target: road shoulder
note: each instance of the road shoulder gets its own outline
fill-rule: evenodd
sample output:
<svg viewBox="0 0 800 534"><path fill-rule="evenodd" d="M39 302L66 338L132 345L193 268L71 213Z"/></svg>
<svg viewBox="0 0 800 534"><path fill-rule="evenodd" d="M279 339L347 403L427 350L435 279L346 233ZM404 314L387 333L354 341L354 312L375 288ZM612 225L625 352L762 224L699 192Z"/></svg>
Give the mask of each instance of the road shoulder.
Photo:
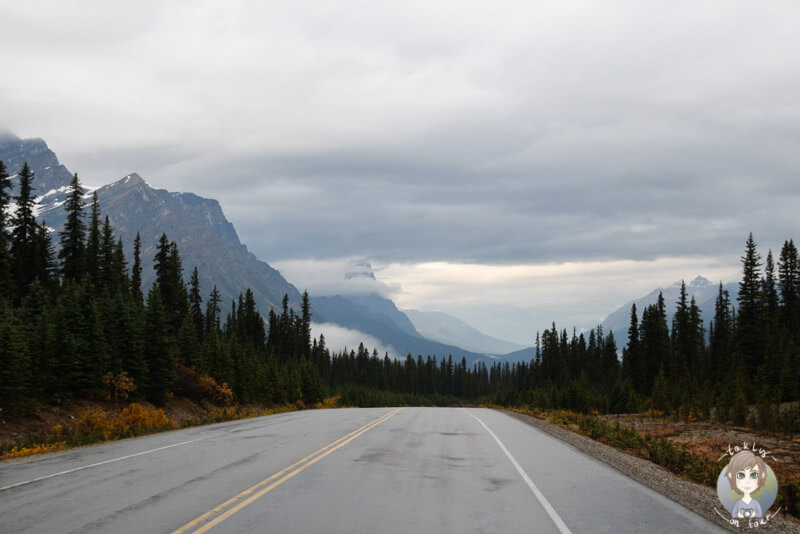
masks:
<svg viewBox="0 0 800 534"><path fill-rule="evenodd" d="M644 459L629 455L613 447L539 419L532 416L507 410L498 410L525 423L534 426L619 470L633 479L647 486L718 525L725 527L734 532L750 530L747 526L736 528L726 524L717 514L713 508L721 509L715 489L681 479L664 468ZM800 525L784 518L780 514L758 529L765 532L796 533Z"/></svg>

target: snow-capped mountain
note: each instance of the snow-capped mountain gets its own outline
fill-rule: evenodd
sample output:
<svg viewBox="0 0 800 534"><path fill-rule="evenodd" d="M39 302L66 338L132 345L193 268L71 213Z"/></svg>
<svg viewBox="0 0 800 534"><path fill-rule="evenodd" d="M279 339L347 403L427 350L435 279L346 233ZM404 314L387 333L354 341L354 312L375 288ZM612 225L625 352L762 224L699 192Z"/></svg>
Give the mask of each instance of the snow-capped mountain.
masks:
<svg viewBox="0 0 800 534"><path fill-rule="evenodd" d="M229 309L231 301L248 288L252 289L259 308L264 314L271 308L280 309L284 295L288 294L291 307L299 311L301 298L297 289L268 264L258 259L241 243L234 227L226 218L218 201L189 193L172 192L154 188L136 174L130 174L115 182L96 189L102 217L108 216L116 237L122 239L128 261L132 262L133 242L138 232L142 238L143 282L146 288L153 280L152 262L160 236L165 233L170 241L176 241L181 256L185 279L189 278L194 267L198 267L202 294L205 299L215 285L221 293L223 308ZM11 136L4 136L0 141L0 160L4 161L10 175L15 175L26 161L34 172L33 185L38 204L37 217L57 232L62 228L66 214L62 207L72 175L58 160L54 154L41 139L24 140ZM87 215L92 191L86 191ZM53 236L53 245L58 246L58 234Z"/></svg>

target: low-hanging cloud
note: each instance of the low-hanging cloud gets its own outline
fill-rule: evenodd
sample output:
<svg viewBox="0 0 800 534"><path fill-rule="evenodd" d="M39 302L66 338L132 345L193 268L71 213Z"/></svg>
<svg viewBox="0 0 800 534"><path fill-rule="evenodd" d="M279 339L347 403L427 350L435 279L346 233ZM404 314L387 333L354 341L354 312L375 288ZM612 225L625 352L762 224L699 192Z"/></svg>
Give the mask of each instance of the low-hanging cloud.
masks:
<svg viewBox="0 0 800 534"><path fill-rule="evenodd" d="M334 354L353 351L357 351L362 343L372 356L375 350L380 358L387 354L394 359L401 357L394 348L385 344L371 336L355 330L350 329L331 323L312 323L312 335L314 339L319 340L321 335L324 336L325 346Z"/></svg>

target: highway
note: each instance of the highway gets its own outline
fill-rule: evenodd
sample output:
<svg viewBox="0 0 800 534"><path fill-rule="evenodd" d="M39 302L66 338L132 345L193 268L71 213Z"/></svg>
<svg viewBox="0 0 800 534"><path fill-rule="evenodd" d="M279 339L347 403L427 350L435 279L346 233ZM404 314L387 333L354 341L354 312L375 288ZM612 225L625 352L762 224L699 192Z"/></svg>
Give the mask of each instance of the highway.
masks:
<svg viewBox="0 0 800 534"><path fill-rule="evenodd" d="M601 462L543 432L499 411L469 408L412 408L408 407L301 411L193 428L0 463L0 533L54 533L71 532L154 533L201 532L348 533L575 532L725 532L712 523Z"/></svg>

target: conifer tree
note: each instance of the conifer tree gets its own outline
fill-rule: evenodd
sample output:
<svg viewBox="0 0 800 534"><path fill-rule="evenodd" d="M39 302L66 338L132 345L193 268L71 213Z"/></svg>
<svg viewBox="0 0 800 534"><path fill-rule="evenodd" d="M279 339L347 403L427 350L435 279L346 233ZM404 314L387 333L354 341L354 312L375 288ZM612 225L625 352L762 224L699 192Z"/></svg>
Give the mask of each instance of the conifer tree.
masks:
<svg viewBox="0 0 800 534"><path fill-rule="evenodd" d="M190 312L195 331L195 334L198 341L202 341L205 327L205 321L202 309L202 297L200 291L199 273L195 265L190 281L189 299L190 305Z"/></svg>
<svg viewBox="0 0 800 534"><path fill-rule="evenodd" d="M778 267L778 283L780 294L780 302L782 309L782 322L796 345L800 340L800 257L792 239L784 242L780 253Z"/></svg>
<svg viewBox="0 0 800 534"><path fill-rule="evenodd" d="M11 197L10 193L12 185L5 164L0 159L0 295L10 295L12 291L11 258L9 249L11 238L9 230L9 210Z"/></svg>
<svg viewBox="0 0 800 534"><path fill-rule="evenodd" d="M134 303L143 307L142 279L141 250L141 240L140 235L138 232L134 241L134 261L131 272L130 290Z"/></svg>
<svg viewBox="0 0 800 534"><path fill-rule="evenodd" d="M148 293L145 314L145 334L144 353L148 371L147 392L148 399L155 404L162 405L166 403L172 391L177 378L176 366L177 362L176 350L174 337L170 333L170 327L164 307L159 284L154 284Z"/></svg>
<svg viewBox="0 0 800 534"><path fill-rule="evenodd" d="M14 414L29 411L32 407L32 399L31 384L33 373L29 352L23 334L23 328L10 306L0 298L0 407L5 413Z"/></svg>
<svg viewBox="0 0 800 534"><path fill-rule="evenodd" d="M221 310L220 306L221 300L221 296L215 284L209 296L209 299L207 303L205 317L206 323L205 334L207 335L212 332L217 333L220 331L220 314Z"/></svg>
<svg viewBox="0 0 800 534"><path fill-rule="evenodd" d="M682 280L672 328L672 356L668 371L668 375L673 382L678 383L685 381L688 377L688 363L692 348L693 336L690 327L690 311L685 282Z"/></svg>
<svg viewBox="0 0 800 534"><path fill-rule="evenodd" d="M101 240L100 217L100 210L99 203L96 192L93 192L86 248L86 271L90 279L93 283L97 283L100 277L100 256Z"/></svg>
<svg viewBox="0 0 800 534"><path fill-rule="evenodd" d="M643 381L640 393L644 395L650 395L654 381L660 368L668 365L671 353L669 331L666 321L666 312L663 294L659 293L657 304L647 306L643 312L640 330L640 347L643 363Z"/></svg>
<svg viewBox="0 0 800 534"><path fill-rule="evenodd" d="M751 376L755 374L756 366L762 362L762 342L763 314L762 283L760 275L761 258L757 251L756 244L751 233L747 239L745 254L741 259L742 265L742 279L739 283L739 292L737 297L738 307L738 312L736 333L737 351L740 364L743 368L745 376Z"/></svg>
<svg viewBox="0 0 800 534"><path fill-rule="evenodd" d="M57 284L56 275L55 253L53 248L51 235L44 220L41 224L36 224L36 232L34 236L33 251L32 280L40 280L46 287L51 287Z"/></svg>
<svg viewBox="0 0 800 534"><path fill-rule="evenodd" d="M98 258L99 262L99 282L100 288L111 292L113 287L115 274L114 269L114 250L116 245L113 232L108 216L106 216L101 231L101 240Z"/></svg>
<svg viewBox="0 0 800 534"><path fill-rule="evenodd" d="M635 302L631 307L627 346L623 353L622 373L624 378L630 381L631 386L638 391L643 390L644 378L644 370L641 352L639 347L640 341L639 321Z"/></svg>
<svg viewBox="0 0 800 534"><path fill-rule="evenodd" d="M77 173L75 174L69 186L69 192L65 205L67 215L63 231L59 233L61 247L57 256L61 261L61 274L63 280L79 280L86 270L86 255L85 251L86 227L84 221L84 203L83 198L84 190L79 181Z"/></svg>
<svg viewBox="0 0 800 534"><path fill-rule="evenodd" d="M182 266L176 243L168 240L166 235L162 234L158 244L154 267L156 274L156 283L159 287L159 293L162 300L163 310L171 327L173 332L177 332L188 310L188 294L182 276Z"/></svg>
<svg viewBox="0 0 800 534"><path fill-rule="evenodd" d="M34 174L26 162L18 174L19 180L19 192L14 198L17 207L15 215L12 219L12 227L10 249L12 260L12 274L20 291L24 292L27 287L36 277L37 266L38 262L37 255L37 234L39 230L34 214L35 200L34 189L32 185Z"/></svg>
<svg viewBox="0 0 800 534"><path fill-rule="evenodd" d="M719 286L718 295L715 302L715 313L710 334L710 343L709 350L710 356L709 367L709 371L714 376L719 377L726 376L731 364L730 354L732 349L733 317L730 302L729 292L723 288L722 282Z"/></svg>

